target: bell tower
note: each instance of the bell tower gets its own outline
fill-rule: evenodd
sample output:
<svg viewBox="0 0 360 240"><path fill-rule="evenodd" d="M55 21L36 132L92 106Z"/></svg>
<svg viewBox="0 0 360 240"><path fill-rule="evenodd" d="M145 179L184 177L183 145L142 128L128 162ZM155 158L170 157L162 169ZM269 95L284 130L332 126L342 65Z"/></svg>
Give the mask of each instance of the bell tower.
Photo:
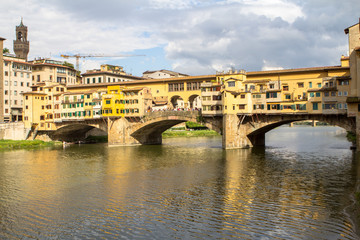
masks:
<svg viewBox="0 0 360 240"><path fill-rule="evenodd" d="M13 44L14 50L16 57L21 58L27 60L27 56L29 52L29 41L27 41L27 25L26 27L23 23L23 19L21 19L21 22L19 26L16 26L16 39Z"/></svg>

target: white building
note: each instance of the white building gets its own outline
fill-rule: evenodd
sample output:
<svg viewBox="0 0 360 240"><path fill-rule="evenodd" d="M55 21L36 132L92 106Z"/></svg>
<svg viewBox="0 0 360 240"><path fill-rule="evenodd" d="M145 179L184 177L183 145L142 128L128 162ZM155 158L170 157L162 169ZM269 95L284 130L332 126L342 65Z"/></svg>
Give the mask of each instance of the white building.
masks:
<svg viewBox="0 0 360 240"><path fill-rule="evenodd" d="M32 64L25 61L25 59L21 59L10 55L4 55L3 57L4 61L3 66L3 83L4 99L2 99L4 105L3 111L4 121L22 121L23 97L20 93L31 91L30 87L32 82Z"/></svg>

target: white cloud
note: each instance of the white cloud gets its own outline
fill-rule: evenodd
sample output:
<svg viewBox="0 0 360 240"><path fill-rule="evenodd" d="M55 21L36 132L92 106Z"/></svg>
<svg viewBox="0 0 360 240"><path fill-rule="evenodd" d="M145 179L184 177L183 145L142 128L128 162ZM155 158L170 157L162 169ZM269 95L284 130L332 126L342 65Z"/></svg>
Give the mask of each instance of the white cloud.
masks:
<svg viewBox="0 0 360 240"><path fill-rule="evenodd" d="M158 63L142 59L125 61L125 65L132 69L136 69L134 73L139 75L144 71L171 65L173 69L190 74L212 74L219 70L225 70L231 67L250 71L275 67L292 68L336 64L342 54L346 54L347 42L343 29L357 22L360 6L356 0L341 2L334 0L303 0L187 0L109 0L97 1L79 0L75 1L65 0L44 1L40 0L12 1L3 1L0 10L0 36L7 38L5 46L12 50L12 41L15 36L15 26L19 24L21 15L29 29L30 51L30 58L56 56L61 53L72 54L100 54L137 53L144 50L150 54L146 59L157 59ZM87 59L84 67L97 68L104 59ZM157 48L164 48L164 51L151 51Z"/></svg>
<svg viewBox="0 0 360 240"><path fill-rule="evenodd" d="M275 63L271 62L272 61L263 60L263 65L261 70L263 71L276 70L280 70L284 69L283 67L279 66Z"/></svg>
<svg viewBox="0 0 360 240"><path fill-rule="evenodd" d="M279 17L288 22L293 23L297 18L301 17L305 17L305 15L302 11L301 7L291 2L282 0L228 0L227 3L238 3L242 5L240 12L242 14L248 14L250 13L258 16L263 15L273 20Z"/></svg>

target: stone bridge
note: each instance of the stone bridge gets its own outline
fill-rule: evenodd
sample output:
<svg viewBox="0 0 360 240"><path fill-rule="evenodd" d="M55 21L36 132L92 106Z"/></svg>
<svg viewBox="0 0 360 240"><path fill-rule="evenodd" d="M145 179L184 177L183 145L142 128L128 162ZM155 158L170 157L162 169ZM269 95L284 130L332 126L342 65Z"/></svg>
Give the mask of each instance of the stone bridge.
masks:
<svg viewBox="0 0 360 240"><path fill-rule="evenodd" d="M199 122L201 118L201 112L197 111L159 111L157 112L146 113L142 118L121 118L109 119L108 128L108 143L111 145L121 145L144 144L162 144L162 133L166 130L180 123L188 121L195 122ZM220 133L222 128L222 117L217 119L212 119L209 121L204 121L203 124L207 127Z"/></svg>
<svg viewBox="0 0 360 240"><path fill-rule="evenodd" d="M265 133L281 125L297 121L310 120L315 120L344 128L346 130L355 133L356 131L356 119L349 117L345 114L331 114L327 115L321 114L278 114L274 115L266 114L261 114L257 115L223 115L223 148L227 149L238 148L243 148L261 145L265 145Z"/></svg>
<svg viewBox="0 0 360 240"><path fill-rule="evenodd" d="M107 119L103 119L97 118L99 119L77 120L71 120L59 122L55 122L56 130L40 131L33 129L31 133L29 134L28 139L37 139L46 141L53 140L72 142L83 140L89 135L107 135L108 129L108 123Z"/></svg>
<svg viewBox="0 0 360 240"><path fill-rule="evenodd" d="M265 145L265 134L276 127L296 121L309 120L315 120L339 126L350 132L356 133L356 121L355 117L347 117L346 114L331 114L327 115L321 114L262 114L242 115L228 114L221 116L209 116L201 115L201 111L160 111L147 113L141 117L118 117L77 121L69 121L56 123L57 130L39 133L37 138L45 140L43 136L45 135L53 140L72 141L76 141L85 139L87 135L92 135L90 131L98 130L103 135L108 135L108 145L115 145L154 144L162 144L162 133L166 130L180 123L189 121L194 122L199 122L210 129L214 130L222 135L222 144L224 149L241 148L245 148L260 145Z"/></svg>

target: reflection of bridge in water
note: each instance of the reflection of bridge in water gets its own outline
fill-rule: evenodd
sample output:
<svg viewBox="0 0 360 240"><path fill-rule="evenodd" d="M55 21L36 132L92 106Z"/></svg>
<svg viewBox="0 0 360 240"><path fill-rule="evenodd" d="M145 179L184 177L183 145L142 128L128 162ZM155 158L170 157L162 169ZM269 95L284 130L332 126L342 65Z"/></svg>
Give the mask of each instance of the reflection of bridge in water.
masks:
<svg viewBox="0 0 360 240"><path fill-rule="evenodd" d="M54 131L46 131L35 133L39 136L47 135L53 140L74 141L83 140L94 128L108 135L108 141L109 145L159 144L162 144L162 133L166 130L180 123L188 121L195 122L199 122L210 129L222 134L222 141L224 149L251 147L255 145L265 145L265 133L281 125L290 123L295 121L310 120L314 120L323 122L342 127L348 131L355 132L356 126L355 118L348 117L344 114L261 114L243 115L227 114L222 116L208 115L202 115L200 111L159 111L144 114L142 117L122 117L108 118L78 121L64 121L56 124L58 130Z"/></svg>

